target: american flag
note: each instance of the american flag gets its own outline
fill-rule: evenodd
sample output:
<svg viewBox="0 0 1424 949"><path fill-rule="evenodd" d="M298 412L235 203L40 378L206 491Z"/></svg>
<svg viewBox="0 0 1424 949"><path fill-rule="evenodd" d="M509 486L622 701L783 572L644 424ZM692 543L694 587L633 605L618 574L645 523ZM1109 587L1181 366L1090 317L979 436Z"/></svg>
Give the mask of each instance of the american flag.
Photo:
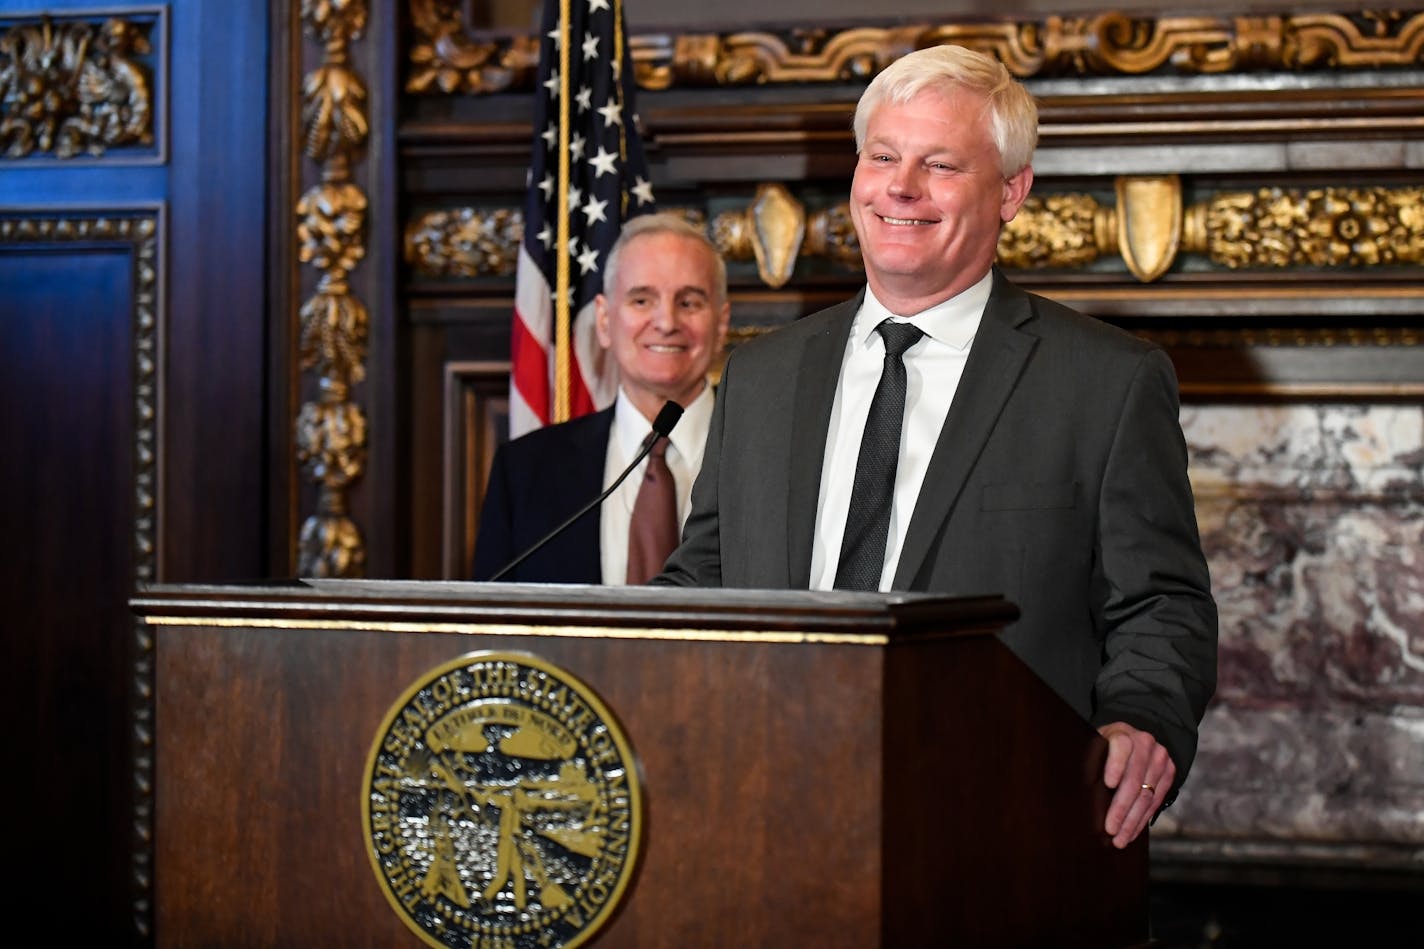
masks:
<svg viewBox="0 0 1424 949"><path fill-rule="evenodd" d="M633 72L624 32L622 0L544 0L534 140L525 209L525 230L518 260L512 342L510 437L608 406L617 392L616 367L599 347L594 330L594 297L601 291L603 263L625 219L654 209L654 199L633 109Z"/></svg>

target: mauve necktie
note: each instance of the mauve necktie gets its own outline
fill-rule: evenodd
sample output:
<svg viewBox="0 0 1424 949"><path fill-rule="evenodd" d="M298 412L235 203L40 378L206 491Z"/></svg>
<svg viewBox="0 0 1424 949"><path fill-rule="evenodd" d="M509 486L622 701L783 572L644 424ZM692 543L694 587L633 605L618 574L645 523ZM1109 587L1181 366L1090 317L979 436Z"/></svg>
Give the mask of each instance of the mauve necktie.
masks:
<svg viewBox="0 0 1424 949"><path fill-rule="evenodd" d="M886 344L881 377L872 399L861 442L839 562L834 585L837 589L878 591L883 570L889 521L893 501L907 385L903 354L924 335L915 325L884 320L875 328Z"/></svg>
<svg viewBox="0 0 1424 949"><path fill-rule="evenodd" d="M633 508L630 524L626 582L631 585L645 583L661 571L666 560L677 545L679 538L675 481L665 459L669 441L661 437L651 451Z"/></svg>

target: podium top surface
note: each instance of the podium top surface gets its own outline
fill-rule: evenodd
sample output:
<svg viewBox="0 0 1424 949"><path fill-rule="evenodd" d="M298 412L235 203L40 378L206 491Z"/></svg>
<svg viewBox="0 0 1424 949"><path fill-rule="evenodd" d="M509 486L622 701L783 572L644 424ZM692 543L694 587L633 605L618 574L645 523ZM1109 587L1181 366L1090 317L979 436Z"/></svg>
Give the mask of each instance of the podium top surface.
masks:
<svg viewBox="0 0 1424 949"><path fill-rule="evenodd" d="M882 643L904 638L995 632L1017 617L1017 608L999 596L956 598L939 594L761 590L427 581L300 579L249 584L156 584L142 586L130 601L133 611L153 624L210 625L218 619L251 621L254 625L391 627L411 626L460 632L472 627L596 627L609 630L638 629L679 637L700 631L802 639L812 638Z"/></svg>

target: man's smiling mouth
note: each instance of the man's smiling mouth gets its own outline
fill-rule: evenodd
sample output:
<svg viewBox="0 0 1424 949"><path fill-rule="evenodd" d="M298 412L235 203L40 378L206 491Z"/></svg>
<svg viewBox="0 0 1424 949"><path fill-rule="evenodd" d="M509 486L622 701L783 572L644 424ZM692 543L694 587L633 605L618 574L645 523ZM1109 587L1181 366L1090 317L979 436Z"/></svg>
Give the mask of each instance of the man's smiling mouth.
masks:
<svg viewBox="0 0 1424 949"><path fill-rule="evenodd" d="M898 226L905 225L927 225L936 223L932 221L919 219L896 218L883 215L879 215L880 219L885 223Z"/></svg>

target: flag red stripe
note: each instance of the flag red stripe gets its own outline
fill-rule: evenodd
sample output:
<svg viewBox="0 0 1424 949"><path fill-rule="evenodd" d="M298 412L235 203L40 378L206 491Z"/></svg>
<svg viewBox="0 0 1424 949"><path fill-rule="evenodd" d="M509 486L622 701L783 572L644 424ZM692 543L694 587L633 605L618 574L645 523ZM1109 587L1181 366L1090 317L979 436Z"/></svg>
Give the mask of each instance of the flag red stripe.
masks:
<svg viewBox="0 0 1424 949"><path fill-rule="evenodd" d="M511 332L512 374L514 387L542 424L549 424L551 406L548 363L548 355L541 341L530 334L526 321L517 309Z"/></svg>

